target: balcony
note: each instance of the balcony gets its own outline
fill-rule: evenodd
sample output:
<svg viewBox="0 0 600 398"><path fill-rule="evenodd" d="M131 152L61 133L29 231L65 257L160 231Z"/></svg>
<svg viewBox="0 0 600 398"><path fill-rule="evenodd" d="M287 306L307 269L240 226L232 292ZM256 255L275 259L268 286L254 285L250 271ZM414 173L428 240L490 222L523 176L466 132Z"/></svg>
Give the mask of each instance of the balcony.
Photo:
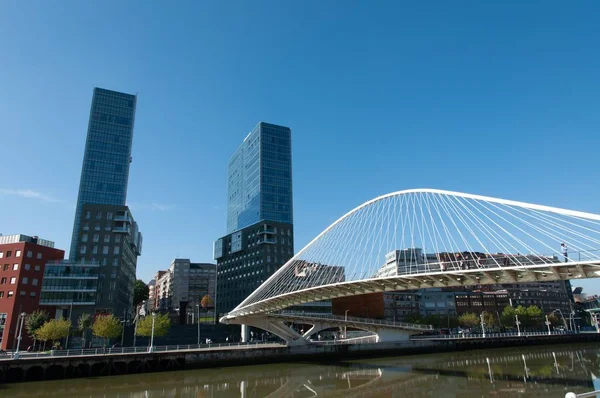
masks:
<svg viewBox="0 0 600 398"><path fill-rule="evenodd" d="M117 233L122 233L131 234L131 228L128 226L117 226L112 229L112 232Z"/></svg>
<svg viewBox="0 0 600 398"><path fill-rule="evenodd" d="M262 227L258 232L258 234L270 234L275 235L276 233L274 228L268 227Z"/></svg>
<svg viewBox="0 0 600 398"><path fill-rule="evenodd" d="M43 286L41 290L43 292L62 292L69 293L67 292L76 293L95 293L97 290L97 288L87 287L81 287L83 288L75 287L60 287L56 286L56 287L51 286L49 287L45 287Z"/></svg>
<svg viewBox="0 0 600 398"><path fill-rule="evenodd" d="M261 238L257 240L257 244L276 244L276 240L272 238L270 238L264 237L266 238Z"/></svg>
<svg viewBox="0 0 600 398"><path fill-rule="evenodd" d="M96 304L95 301L80 301L82 302L70 300L50 299L46 300L44 299L40 299L40 305L59 306L71 305L76 306L92 306Z"/></svg>
<svg viewBox="0 0 600 398"><path fill-rule="evenodd" d="M132 222L131 217L130 219L128 215L115 215L113 219L116 222L125 222L130 223Z"/></svg>

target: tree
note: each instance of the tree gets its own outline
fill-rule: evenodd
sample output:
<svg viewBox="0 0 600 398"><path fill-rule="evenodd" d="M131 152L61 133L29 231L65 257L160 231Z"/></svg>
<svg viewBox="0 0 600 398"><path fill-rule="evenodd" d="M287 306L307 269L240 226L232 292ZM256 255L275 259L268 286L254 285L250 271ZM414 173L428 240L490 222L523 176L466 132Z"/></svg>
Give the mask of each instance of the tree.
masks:
<svg viewBox="0 0 600 398"><path fill-rule="evenodd" d="M35 348L36 338L36 334L37 330L43 326L47 322L49 318L49 314L44 310L36 310L27 316L25 321L25 325L28 335L34 340L33 345L34 350Z"/></svg>
<svg viewBox="0 0 600 398"><path fill-rule="evenodd" d="M53 319L45 323L37 330L35 334L37 339L45 342L48 341L55 341L67 337L70 331L71 327L71 322L67 320L63 319Z"/></svg>
<svg viewBox="0 0 600 398"><path fill-rule="evenodd" d="M156 314L154 321L154 336L162 336L166 335L170 327L170 318L168 314ZM136 334L140 336L151 336L152 332L152 316L147 316L141 319L138 319L138 322L136 330Z"/></svg>
<svg viewBox="0 0 600 398"><path fill-rule="evenodd" d="M109 315L98 315L95 320L92 327L92 331L95 336L101 337L105 339L105 347L106 345L106 339L116 338L121 335L122 330L122 326L120 321L110 313Z"/></svg>
<svg viewBox="0 0 600 398"><path fill-rule="evenodd" d="M502 324L505 326L510 326L514 327L515 325L515 310L512 306L508 305L504 309L501 315Z"/></svg>
<svg viewBox="0 0 600 398"><path fill-rule="evenodd" d="M148 299L149 295L149 289L146 283L141 280L136 280L134 287L133 302L134 306L136 306L143 302L143 301Z"/></svg>
<svg viewBox="0 0 600 398"><path fill-rule="evenodd" d="M206 309L209 308L213 308L214 305L212 300L209 295L206 295L202 298L201 303L202 308Z"/></svg>
<svg viewBox="0 0 600 398"><path fill-rule="evenodd" d="M548 321L552 324L550 325L554 328L558 326L562 326L563 325L562 321L556 314L552 313L548 315Z"/></svg>
<svg viewBox="0 0 600 398"><path fill-rule="evenodd" d="M527 315L527 321L528 325L526 326L538 327L542 327L544 320L545 322L544 315L541 309L535 305L530 305L532 306L527 307L526 311Z"/></svg>
<svg viewBox="0 0 600 398"><path fill-rule="evenodd" d="M84 313L83 312L78 319L78 329L82 334L82 348L85 348L85 339L87 330L92 326L92 324L93 320L90 314Z"/></svg>
<svg viewBox="0 0 600 398"><path fill-rule="evenodd" d="M484 323L486 327L493 327L498 325L498 321L496 316L493 312L484 311L483 314Z"/></svg>
<svg viewBox="0 0 600 398"><path fill-rule="evenodd" d="M476 315L473 313L465 313L458 317L458 322L461 326L470 328L475 326L479 324L480 322L480 318Z"/></svg>

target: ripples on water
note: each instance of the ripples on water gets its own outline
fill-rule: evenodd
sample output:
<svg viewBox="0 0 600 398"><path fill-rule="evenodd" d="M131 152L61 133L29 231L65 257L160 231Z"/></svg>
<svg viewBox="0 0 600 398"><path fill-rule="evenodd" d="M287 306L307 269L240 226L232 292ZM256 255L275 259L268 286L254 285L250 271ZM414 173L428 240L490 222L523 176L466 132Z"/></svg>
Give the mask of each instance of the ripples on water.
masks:
<svg viewBox="0 0 600 398"><path fill-rule="evenodd" d="M297 363L208 369L99 378L0 385L0 397L38 397L143 398L166 397L224 398L235 397L245 398L374 397L556 397L564 397L568 391L581 393L600 389L600 383L594 379L600 375L600 349L597 344L580 344L529 348L516 348L359 360L344 360L331 364Z"/></svg>

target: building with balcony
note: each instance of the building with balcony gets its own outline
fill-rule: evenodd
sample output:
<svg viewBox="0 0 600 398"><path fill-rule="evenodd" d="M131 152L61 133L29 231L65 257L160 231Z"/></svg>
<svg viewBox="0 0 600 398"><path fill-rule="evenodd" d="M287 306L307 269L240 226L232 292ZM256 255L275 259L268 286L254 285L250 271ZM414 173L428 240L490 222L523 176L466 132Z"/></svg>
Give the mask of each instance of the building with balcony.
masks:
<svg viewBox="0 0 600 398"><path fill-rule="evenodd" d="M17 335L17 322L21 313L30 313L39 308L40 298L43 294L43 279L47 262L63 260L65 252L54 248L54 242L31 236L21 235L14 235L0 236L0 348L4 350L15 348ZM22 348L26 348L30 343L27 333L23 333Z"/></svg>
<svg viewBox="0 0 600 398"><path fill-rule="evenodd" d="M98 264L97 275L98 275L97 288L93 308L85 309L91 313L111 313L119 317L130 318L133 302L133 290L136 278L137 258L142 252L142 236L128 206L93 204L83 204L82 209L82 214L78 236L80 240L77 247L77 251L72 260L75 263Z"/></svg>
<svg viewBox="0 0 600 398"><path fill-rule="evenodd" d="M227 230L227 234L216 241L214 247L214 257L217 262L217 312L222 313L227 312L234 308L277 269L293 256L293 208L292 183L291 128L263 122L259 122L246 137L230 159L228 169Z"/></svg>

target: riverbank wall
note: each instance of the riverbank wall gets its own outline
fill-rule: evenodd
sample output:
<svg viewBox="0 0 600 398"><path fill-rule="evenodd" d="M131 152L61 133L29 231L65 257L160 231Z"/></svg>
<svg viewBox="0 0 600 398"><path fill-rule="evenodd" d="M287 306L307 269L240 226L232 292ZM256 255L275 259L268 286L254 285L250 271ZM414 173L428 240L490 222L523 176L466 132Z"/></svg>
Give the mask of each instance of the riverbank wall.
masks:
<svg viewBox="0 0 600 398"><path fill-rule="evenodd" d="M600 341L600 334L561 335L526 337L528 336L512 336L508 338L496 339L414 340L396 343L316 345L293 347L274 345L258 345L251 348L215 347L211 349L141 353L73 356L65 357L43 357L0 360L0 382L5 383L74 378L95 377L213 367L237 366L287 362L306 362L323 363L349 359L356 359L373 357L396 356L507 347L558 344L596 342Z"/></svg>

